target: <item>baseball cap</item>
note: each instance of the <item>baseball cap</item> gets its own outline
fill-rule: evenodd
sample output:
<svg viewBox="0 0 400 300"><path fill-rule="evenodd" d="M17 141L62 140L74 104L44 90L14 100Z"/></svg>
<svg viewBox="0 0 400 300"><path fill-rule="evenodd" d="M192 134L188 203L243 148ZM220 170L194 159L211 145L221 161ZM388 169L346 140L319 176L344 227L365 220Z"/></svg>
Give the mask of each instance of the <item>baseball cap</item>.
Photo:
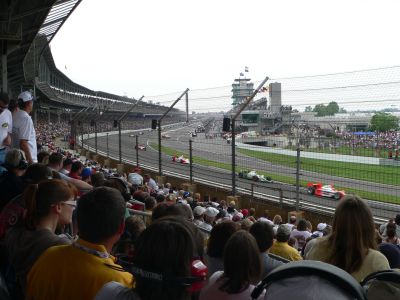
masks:
<svg viewBox="0 0 400 300"><path fill-rule="evenodd" d="M219 211L219 210L213 207L207 207L206 212L205 210L205 215L209 217L216 217L218 215Z"/></svg>
<svg viewBox="0 0 400 300"><path fill-rule="evenodd" d="M317 230L320 231L322 231L326 228L327 224L325 223L319 223L317 226Z"/></svg>
<svg viewBox="0 0 400 300"><path fill-rule="evenodd" d="M135 167L133 170L133 172L139 172L142 170L138 167Z"/></svg>
<svg viewBox="0 0 400 300"><path fill-rule="evenodd" d="M24 102L33 101L34 99L32 95L29 91L25 91L19 94L18 99L20 99Z"/></svg>
<svg viewBox="0 0 400 300"><path fill-rule="evenodd" d="M249 213L248 209L242 209L241 212L245 218L246 217L247 217Z"/></svg>
<svg viewBox="0 0 400 300"><path fill-rule="evenodd" d="M196 206L193 211L193 214L197 216L199 216L203 215L206 211L206 209L204 207L200 206Z"/></svg>

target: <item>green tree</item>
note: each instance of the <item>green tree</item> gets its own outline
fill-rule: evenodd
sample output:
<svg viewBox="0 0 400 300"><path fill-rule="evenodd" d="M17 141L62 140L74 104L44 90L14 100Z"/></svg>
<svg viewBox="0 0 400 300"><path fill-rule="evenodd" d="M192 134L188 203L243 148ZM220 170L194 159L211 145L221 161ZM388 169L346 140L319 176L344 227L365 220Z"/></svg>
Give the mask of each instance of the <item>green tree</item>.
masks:
<svg viewBox="0 0 400 300"><path fill-rule="evenodd" d="M325 116L326 114L326 106L323 104L317 104L312 111L317 113L317 116Z"/></svg>
<svg viewBox="0 0 400 300"><path fill-rule="evenodd" d="M372 116L370 124L370 129L373 131L384 132L390 130L397 130L399 127L399 118L388 113L380 112L377 113Z"/></svg>
<svg viewBox="0 0 400 300"><path fill-rule="evenodd" d="M332 102L331 102L327 105L326 110L326 115L333 115L339 112L339 106L336 101L335 103L334 101Z"/></svg>
<svg viewBox="0 0 400 300"><path fill-rule="evenodd" d="M305 112L312 112L313 110L314 109L310 106L308 106L305 108Z"/></svg>

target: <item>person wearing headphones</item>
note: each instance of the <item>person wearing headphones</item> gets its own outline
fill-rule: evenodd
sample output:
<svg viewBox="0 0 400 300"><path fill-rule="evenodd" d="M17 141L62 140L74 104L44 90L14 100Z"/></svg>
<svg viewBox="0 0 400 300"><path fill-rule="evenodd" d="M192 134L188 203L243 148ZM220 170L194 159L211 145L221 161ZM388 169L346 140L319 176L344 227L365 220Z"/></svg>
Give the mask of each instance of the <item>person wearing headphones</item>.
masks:
<svg viewBox="0 0 400 300"><path fill-rule="evenodd" d="M0 213L7 203L16 196L22 193L24 188L24 183L22 178L28 166L25 156L23 151L19 149L13 149L7 152L3 166L8 170L0 176Z"/></svg>
<svg viewBox="0 0 400 300"><path fill-rule="evenodd" d="M159 219L151 224L146 230L142 232L135 244L135 251L131 267L131 271L135 278L135 287L131 289L126 288L115 282L110 282L105 285L96 296L94 300L156 300L160 299L169 300L189 300L193 296L198 294L205 283L207 275L207 268L202 260L203 239L198 236L197 229L194 225L183 218L174 216L170 216Z"/></svg>

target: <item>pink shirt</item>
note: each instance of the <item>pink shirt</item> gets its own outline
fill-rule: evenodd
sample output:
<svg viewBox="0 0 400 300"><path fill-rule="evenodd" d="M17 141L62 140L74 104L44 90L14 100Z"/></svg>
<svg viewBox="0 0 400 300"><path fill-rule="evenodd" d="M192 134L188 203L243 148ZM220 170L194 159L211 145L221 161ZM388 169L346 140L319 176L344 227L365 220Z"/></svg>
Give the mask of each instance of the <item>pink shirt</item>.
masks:
<svg viewBox="0 0 400 300"><path fill-rule="evenodd" d="M201 291L199 300L246 300L251 299L251 294L255 286L251 284L248 288L241 292L236 294L229 294L226 292L220 290L219 287L222 285L223 281L219 280L223 274L223 271L216 271L209 279L209 281L205 287ZM264 292L256 299L263 299L265 294L265 290Z"/></svg>

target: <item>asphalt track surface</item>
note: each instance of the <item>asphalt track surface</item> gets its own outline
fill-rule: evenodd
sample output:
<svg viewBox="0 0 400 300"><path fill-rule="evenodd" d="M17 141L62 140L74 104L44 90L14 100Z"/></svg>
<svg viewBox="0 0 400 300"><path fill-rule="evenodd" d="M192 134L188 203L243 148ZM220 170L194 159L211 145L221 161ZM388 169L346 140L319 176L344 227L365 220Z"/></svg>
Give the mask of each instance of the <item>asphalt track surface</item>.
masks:
<svg viewBox="0 0 400 300"><path fill-rule="evenodd" d="M162 131L171 137L167 139L162 139L162 146L188 153L189 139L193 140L193 156L227 164L231 164L231 145L221 138L206 139L205 134L201 133L191 139L190 134L199 123L186 126L181 125ZM237 177L236 182L239 193L245 189L249 194L252 190L254 195L262 198L278 200L280 194L294 206L296 195L295 186L277 182L269 183L261 183ZM306 171L302 171L300 179L310 181L339 184L345 180L347 186L357 189L378 192L393 195L400 195L400 188L395 186L338 177ZM193 166L193 175L194 181L205 181L231 187L232 183L231 171L215 167L199 165L194 159ZM244 169L252 169L269 171L278 174L295 177L295 169L281 165L277 166L265 161L244 155L236 151L236 164ZM147 151L139 150L139 164L145 166L151 166L158 169L158 149L152 149L151 144L158 144L158 136L157 131L142 130L139 136L139 144L146 145ZM300 190L300 208L309 209L323 213L331 214L338 202L330 198L315 197L307 194L303 186ZM369 200L369 204L375 217L385 219L394 217L400 210L400 205L385 203ZM135 138L133 133L122 135L122 158L136 162ZM189 166L173 162L170 156L162 154L162 166L163 172L168 171L189 177ZM108 135L108 146L109 156L118 157L118 135ZM98 150L107 153L107 137L98 137ZM94 137L87 141L91 148L95 146Z"/></svg>

